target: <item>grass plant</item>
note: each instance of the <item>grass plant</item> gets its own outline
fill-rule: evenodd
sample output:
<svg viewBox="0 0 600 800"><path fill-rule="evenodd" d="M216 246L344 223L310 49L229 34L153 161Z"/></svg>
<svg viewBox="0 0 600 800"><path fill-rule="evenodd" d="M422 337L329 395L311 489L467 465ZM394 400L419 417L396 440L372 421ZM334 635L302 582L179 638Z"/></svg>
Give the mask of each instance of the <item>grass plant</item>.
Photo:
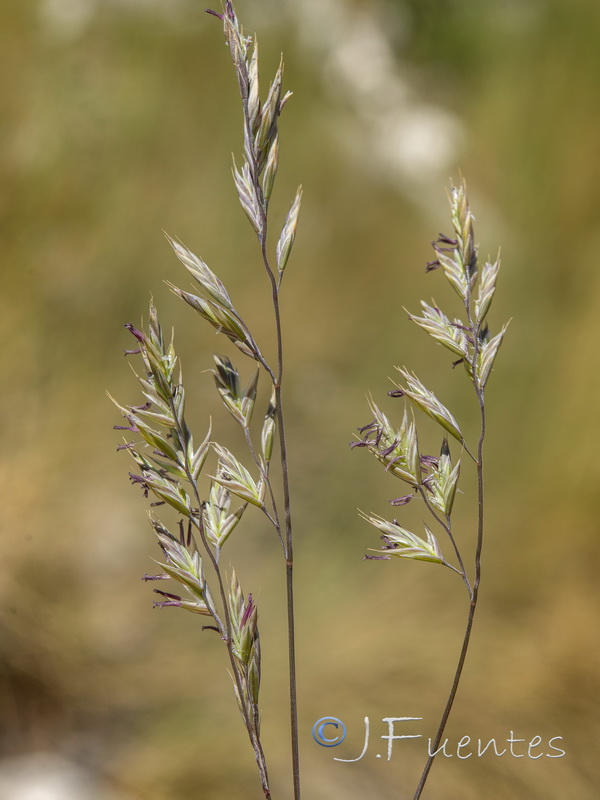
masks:
<svg viewBox="0 0 600 800"><path fill-rule="evenodd" d="M298 190L275 243L273 259L269 229L269 204L278 168L279 152L279 117L290 95L282 93L283 61L279 65L264 101L260 100L257 41L242 30L232 2L227 0L223 12L208 11L222 22L240 92L243 115L243 164L233 164L233 177L239 200L254 232L271 295L275 332L275 363L268 362L248 324L238 313L227 288L206 263L181 243L167 236L176 255L196 284L193 293L168 283L172 291L257 367L246 386L230 357L215 353L213 377L222 402L243 433L246 464L214 438L210 424L201 437L195 438L187 422L183 379L172 340L167 341L152 301L146 327L127 326L137 345L126 354L141 356L142 368L137 375L143 394L142 403L118 406L128 424L115 427L139 437L120 446L135 462L130 478L151 501L150 521L163 554L160 574L144 576L147 581L173 580L179 583L181 594L155 588L160 599L155 606L180 608L199 615L206 623L201 629L215 631L226 646L235 694L255 757L265 798L271 797L266 757L261 743L259 694L261 677L261 656L257 606L252 593L243 591L234 568L224 568L221 558L225 544L252 505L260 511L275 533L281 547L285 569L288 628L289 689L293 798L300 800L294 614L293 545L289 477L282 392L284 360L280 299L283 276L294 244L302 191ZM252 424L261 372L270 386L259 432ZM156 514L155 507L171 507L179 519L174 533ZM273 462L277 463L279 475L274 481Z"/></svg>
<svg viewBox="0 0 600 800"><path fill-rule="evenodd" d="M283 404L284 355L280 299L283 277L294 244L302 193L299 187L273 248L269 228L269 206L279 161L279 117L290 95L282 91L283 61L279 65L264 101L260 100L257 41L243 32L232 2L227 1L222 12L208 11L222 22L238 84L243 112L243 154L241 166L233 163L233 177L239 200L255 235L272 302L275 361L267 360L248 322L240 316L227 288L212 269L182 243L168 236L172 249L195 283L194 293L167 282L170 289L255 366L246 386L230 356L214 353L213 377L220 399L242 433L243 459L215 439L210 422L200 437L194 435L187 421L185 389L172 338L167 340L152 301L146 326L126 325L137 345L126 354L141 357L141 369L136 373L142 392L142 403L118 406L127 424L114 427L131 434L120 447L134 460L130 478L150 502L150 521L163 555L158 575L145 575L145 581L177 581L180 593L155 588L156 606L181 608L202 617L202 629L216 632L227 650L231 677L241 716L254 752L264 797L272 797L260 729L261 650L257 606L252 592L244 592L233 566L223 566L223 549L251 506L257 508L274 531L282 552L286 579L292 784L294 800L301 798L296 679L293 542L289 475ZM449 568L463 580L469 601L465 634L452 686L413 800L421 797L453 705L469 646L479 592L484 531L484 446L486 430L485 389L507 326L491 336L487 322L500 265L499 259L479 265L471 215L464 183L449 192L453 232L434 241L435 259L427 264L427 272L440 269L460 301L462 318L448 315L434 303L423 302L421 314L408 317L452 354L452 367L461 366L474 391L480 418L479 439L473 444L468 443L454 415L414 373L399 367L400 380L390 395L405 398L414 409L430 418L442 433L439 455L423 455L414 414L405 407L400 426L395 428L373 400L369 401L374 420L359 429L359 436L352 446L369 450L387 471L409 486L409 491L390 502L397 508L419 500L431 519L420 535L380 516L362 513L363 518L381 532L382 548L368 560L399 558L425 561ZM476 528L472 570L468 570L462 538L454 533L452 513L464 457L473 461L477 475ZM269 387L260 426L253 424L261 374ZM175 528L154 509L165 507L176 513ZM444 555L437 537L441 534L448 541L451 556Z"/></svg>
<svg viewBox="0 0 600 800"><path fill-rule="evenodd" d="M450 353L452 369L461 366L473 389L479 414L479 434L475 445L468 443L454 415L418 377L405 368L397 367L401 379L388 394L395 398L404 398L412 408L435 423L442 437L438 455L421 454L417 426L413 412L409 415L406 404L400 426L395 428L373 400L369 401L374 420L359 429L360 436L350 446L364 448L373 454L386 471L408 485L410 491L390 501L393 506L402 507L415 500L422 502L432 528L423 522L424 534L416 534L404 527L395 519L389 521L377 515L360 514L379 531L383 543L377 555L366 555L368 560L387 560L393 557L436 563L452 570L463 580L468 598L468 612L462 645L451 688L413 800L421 797L443 735L457 692L471 638L481 579L481 560L484 541L484 446L486 434L485 390L507 326L492 336L486 320L494 296L501 259L486 261L480 268L474 235L473 220L464 182L450 190L452 231L450 235L441 234L433 244L435 258L427 264L426 272L441 271L459 299L462 319L448 314L434 303L423 302L420 315L409 314L410 319ZM475 529L472 570L467 569L463 538L454 531L452 513L460 479L461 461L465 457L475 464L476 475ZM448 542L452 557L447 561L433 528Z"/></svg>

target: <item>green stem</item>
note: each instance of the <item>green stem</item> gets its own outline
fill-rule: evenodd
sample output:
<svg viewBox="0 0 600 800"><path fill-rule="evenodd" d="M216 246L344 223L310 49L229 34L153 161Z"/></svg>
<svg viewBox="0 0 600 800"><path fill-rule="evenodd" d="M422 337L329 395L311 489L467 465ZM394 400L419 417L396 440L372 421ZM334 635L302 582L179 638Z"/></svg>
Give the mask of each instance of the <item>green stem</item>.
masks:
<svg viewBox="0 0 600 800"><path fill-rule="evenodd" d="M481 425L475 461L477 470L478 502L477 542L475 557L475 574L464 637L451 689L426 763L418 785L412 800L419 800L434 761L436 752L439 747L457 692L470 642L474 618L477 605L479 588L481 577L481 555L483 546L484 530L484 473L483 450L486 428L484 391L478 380L476 372L480 345L479 338L479 326L474 326L471 311L471 299L469 294L465 301L465 307L473 337L473 382L480 409L480 415Z"/></svg>
<svg viewBox="0 0 600 800"><path fill-rule="evenodd" d="M474 617L477 605L479 588L481 576L481 557L484 534L484 483L483 460L483 447L485 436L485 409L483 395L483 391L476 387L481 413L481 428L477 452L478 513L477 542L475 560L475 575L464 637L451 689L426 763L414 796L412 800L418 800L421 796L430 771L434 761L436 752L439 747L457 692L470 642Z"/></svg>
<svg viewBox="0 0 600 800"><path fill-rule="evenodd" d="M272 298L276 329L277 351L277 376L274 384L276 403L276 415L280 446L280 457L284 502L285 533L283 538L286 569L286 587L288 634L289 694L291 747L294 800L301 800L298 721L295 633L294 582L293 539L290 496L289 471L285 430L285 422L282 401L283 357L283 343L279 297L279 287L269 263L266 247L266 213L263 220L263 232L260 238L263 262L272 286Z"/></svg>

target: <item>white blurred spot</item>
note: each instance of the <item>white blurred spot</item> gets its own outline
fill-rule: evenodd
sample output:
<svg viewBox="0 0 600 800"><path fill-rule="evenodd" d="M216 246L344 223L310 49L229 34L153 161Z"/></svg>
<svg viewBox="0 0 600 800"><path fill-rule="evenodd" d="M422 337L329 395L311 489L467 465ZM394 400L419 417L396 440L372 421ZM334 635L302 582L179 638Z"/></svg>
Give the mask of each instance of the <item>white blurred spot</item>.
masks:
<svg viewBox="0 0 600 800"><path fill-rule="evenodd" d="M344 35L331 51L329 65L342 81L361 95L369 96L387 84L394 82L395 60L388 42L384 39L376 21L364 12L355 17L347 26Z"/></svg>
<svg viewBox="0 0 600 800"><path fill-rule="evenodd" d="M378 139L381 157L400 173L415 181L422 179L428 180L447 169L454 159L463 135L461 126L453 115L438 107L421 105L408 107L381 117L375 127L375 133Z"/></svg>
<svg viewBox="0 0 600 800"><path fill-rule="evenodd" d="M392 43L404 34L402 16L391 15L388 6L376 4L361 8L344 0L287 0L284 7L297 24L300 41L320 62L325 87L333 102L330 117L332 129L339 136L340 144L361 165L369 168L398 185L407 182L409 192L417 184L428 184L450 169L465 138L464 129L457 117L443 108L423 103L399 64ZM356 120L344 126L340 121L344 113L340 102L352 108Z"/></svg>
<svg viewBox="0 0 600 800"><path fill-rule="evenodd" d="M37 754L0 760L0 800L131 800L128 796L109 787L87 770L57 755L49 754Z"/></svg>
<svg viewBox="0 0 600 800"><path fill-rule="evenodd" d="M40 6L40 10L42 21L50 32L59 37L68 39L75 38L84 32L95 12L97 7L97 0L43 0Z"/></svg>

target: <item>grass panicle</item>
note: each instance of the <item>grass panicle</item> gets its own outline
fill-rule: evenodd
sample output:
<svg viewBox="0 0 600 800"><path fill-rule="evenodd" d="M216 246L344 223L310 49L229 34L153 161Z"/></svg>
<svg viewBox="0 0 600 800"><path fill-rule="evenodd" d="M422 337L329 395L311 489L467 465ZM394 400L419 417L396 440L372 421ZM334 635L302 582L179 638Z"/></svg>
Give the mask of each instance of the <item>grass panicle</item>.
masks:
<svg viewBox="0 0 600 800"><path fill-rule="evenodd" d="M395 519L390 522L377 515L361 513L362 517L379 531L383 542L378 556L366 555L368 560L388 560L393 556L445 565L462 577L468 596L468 615L460 654L453 681L430 752L414 795L414 800L421 797L455 699L470 641L481 577L481 556L484 538L484 445L486 429L485 389L507 326L493 336L490 332L486 319L495 291L500 261L488 261L479 269L472 214L469 206L465 183L451 188L450 197L452 235L439 235L434 245L435 258L425 266L428 273L439 268L459 298L461 319L423 301L421 315L409 314L409 319L452 354L451 368L462 364L474 391L479 418L479 434L476 444L469 446L454 415L415 374L397 366L402 379L388 395L407 399L417 412L421 412L436 424L443 437L439 455L419 455L416 424L409 422L406 407L400 428L396 429L371 399L370 406L374 420L358 429L359 435L352 446L367 448L390 473L411 486L412 492L391 501L393 506L400 507L419 497L432 520L432 525L450 542L454 563L446 560L436 537L425 523L425 537L420 537L401 526ZM465 533L455 536L452 516L454 501L460 481L461 461L465 456L475 463L477 491L474 504L475 534L469 542ZM469 546L474 567L468 570L463 552ZM454 439L454 447L459 451L452 456L448 435Z"/></svg>
<svg viewBox="0 0 600 800"><path fill-rule="evenodd" d="M172 339L166 341L153 301L145 329L127 325L137 346L126 353L141 358L141 367L137 373L143 403L128 405L116 404L128 424L115 426L131 435L119 449L127 451L134 464L129 478L152 503L151 523L163 556L158 575L145 575L147 581L172 580L179 584L179 593L154 589L161 599L154 606L184 609L210 619L202 628L217 631L227 650L234 691L256 759L264 796L271 797L266 760L260 737L260 697L261 663L258 611L252 592L244 593L234 568L223 568L223 549L251 506L259 510L272 526L281 547L286 578L292 779L294 800L300 800L300 781L296 686L292 525L283 400L283 345L279 298L283 273L292 252L297 229L302 192L299 188L274 243L274 262L269 255L269 205L279 163L279 118L290 93L282 94L283 60L279 65L263 103L260 98L257 42L241 28L233 3L227 0L223 13L208 12L222 21L240 92L243 112L243 155L241 165L233 167L233 178L241 205L258 239L261 270L265 272L273 308L276 361L268 364L251 331L251 326L238 313L231 294L215 272L199 257L174 237L166 236L174 252L195 283L194 293L167 282L171 290L257 367L245 387L231 357L214 353L213 378L222 403L242 431L241 443L246 455L239 455L217 441L211 427L196 441L187 422L185 390ZM255 442L249 426L260 398L258 387L261 372L270 386L264 408L260 440ZM179 518L177 535L171 532L153 510L164 506L173 510ZM274 485L271 474L275 461L279 476ZM274 444L279 441L278 458L274 458Z"/></svg>

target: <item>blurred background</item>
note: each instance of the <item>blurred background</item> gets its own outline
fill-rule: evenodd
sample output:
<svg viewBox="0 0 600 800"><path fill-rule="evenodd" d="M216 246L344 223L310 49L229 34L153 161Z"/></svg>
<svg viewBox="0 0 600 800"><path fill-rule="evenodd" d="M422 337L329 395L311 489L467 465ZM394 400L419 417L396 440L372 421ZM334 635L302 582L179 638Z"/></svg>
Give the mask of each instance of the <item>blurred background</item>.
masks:
<svg viewBox="0 0 600 800"><path fill-rule="evenodd" d="M300 228L284 286L288 418L296 536L300 726L306 798L410 798L449 689L468 611L464 586L452 573L424 563L362 561L378 537L355 509L393 517L387 501L404 491L364 450L348 450L353 430L369 421L368 391L394 420L401 416L401 401L386 398L395 364L415 369L475 436L476 412L462 373L405 317L423 298L453 304L440 273L423 274L432 238L449 227L446 197L450 179L466 178L483 258L502 247L503 268L490 319L493 329L513 318L489 386L488 521L482 590L471 651L447 734L453 758L438 757L426 795L437 800L597 798L600 735L599 550L598 320L600 316L600 5L594 0L238 0L237 10L247 29L259 32L264 86L285 51L285 87L295 93L282 118L280 169L273 201L273 226L282 223L298 183L305 186ZM239 206L230 176L231 153L241 154L241 118L236 86L219 23L195 0L25 0L0 4L0 172L2 379L0 630L0 800L165 800L259 798L260 789L218 641L189 614L152 608L152 588L139 580L159 554L139 490L127 484L128 456L117 452L119 416L104 391L132 404L140 397L123 350L132 343L122 324L141 320L152 293L167 331L173 324L197 438L212 414L215 436L245 455L208 375L212 352L236 354L169 291L162 281L187 282L161 231L180 238L220 275L260 342L272 336L268 291L253 234ZM275 538L250 512L225 550L259 605L263 649L263 732L275 798L290 798L282 558ZM541 736L540 757L456 757L456 744L464 735L504 743L511 733L521 740ZM348 739L337 749L320 748L311 737L312 724L325 715L344 720ZM472 476L467 472L456 512L460 540L468 550L474 536ZM397 726L396 734L422 734L426 739L395 741L391 762L384 758L385 717L423 717ZM349 764L363 749L365 716L370 717L371 744L363 759ZM423 420L425 447L438 449L437 432ZM551 737L567 756L549 759ZM234 359L248 379L251 364ZM420 521L412 506L401 519Z"/></svg>

